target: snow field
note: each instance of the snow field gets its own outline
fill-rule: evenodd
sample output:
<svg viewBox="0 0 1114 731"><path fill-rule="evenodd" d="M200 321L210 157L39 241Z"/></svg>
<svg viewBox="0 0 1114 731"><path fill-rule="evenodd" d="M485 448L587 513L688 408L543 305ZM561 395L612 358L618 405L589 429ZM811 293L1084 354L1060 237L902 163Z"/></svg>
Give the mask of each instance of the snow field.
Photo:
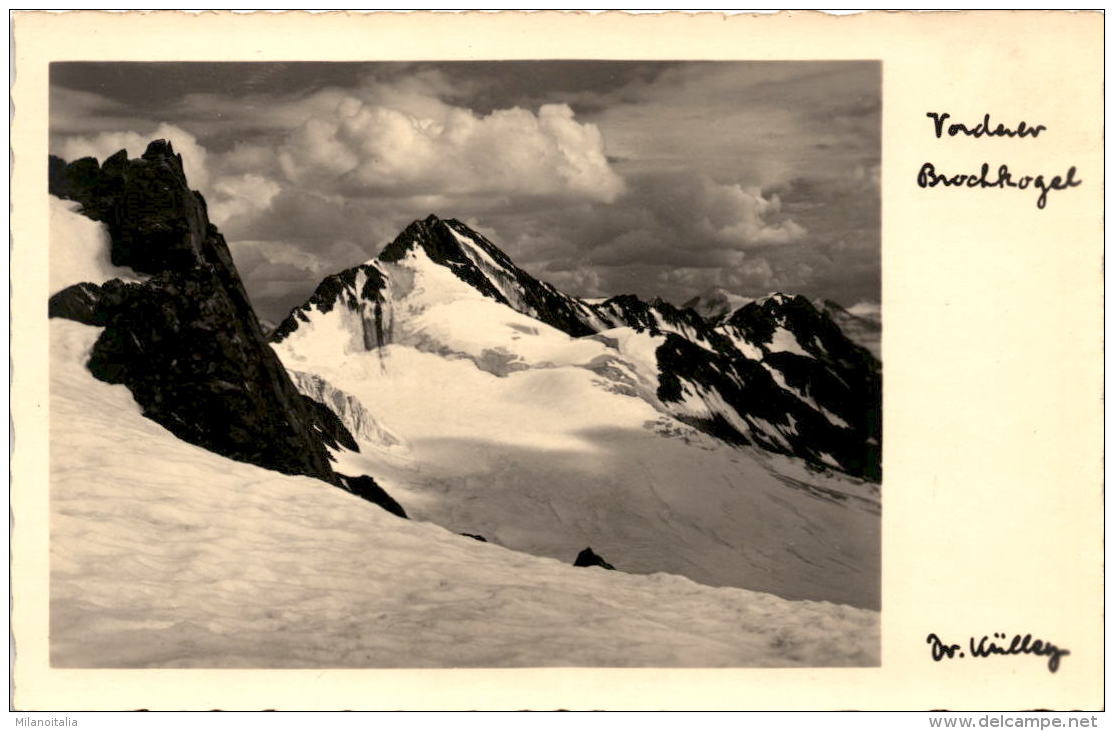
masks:
<svg viewBox="0 0 1114 731"><path fill-rule="evenodd" d="M310 478L286 476L224 458L180 441L141 414L126 388L97 382L83 366L99 330L70 321L52 320L51 461L51 653L55 667L463 667L486 666L783 666L870 665L878 663L878 616L876 612L822 602L792 601L752 591L704 586L666 573L647 576L580 568L461 537L431 524L400 519L331 485Z"/></svg>

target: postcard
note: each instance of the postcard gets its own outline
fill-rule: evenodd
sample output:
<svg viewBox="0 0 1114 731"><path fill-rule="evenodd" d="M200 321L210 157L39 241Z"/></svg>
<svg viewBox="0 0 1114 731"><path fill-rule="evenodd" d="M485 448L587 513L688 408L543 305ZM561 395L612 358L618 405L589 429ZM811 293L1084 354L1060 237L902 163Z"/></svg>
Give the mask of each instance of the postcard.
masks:
<svg viewBox="0 0 1114 731"><path fill-rule="evenodd" d="M1099 12L773 14L209 12L15 13L12 94L12 615L15 707L22 710L225 709L1099 709L1103 704L1103 24Z"/></svg>

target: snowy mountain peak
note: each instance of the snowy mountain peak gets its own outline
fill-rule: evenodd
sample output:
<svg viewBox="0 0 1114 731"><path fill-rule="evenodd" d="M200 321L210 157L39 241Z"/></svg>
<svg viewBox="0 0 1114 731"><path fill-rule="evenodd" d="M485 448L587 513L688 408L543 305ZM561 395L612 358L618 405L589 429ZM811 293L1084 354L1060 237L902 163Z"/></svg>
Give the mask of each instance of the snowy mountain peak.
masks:
<svg viewBox="0 0 1114 731"><path fill-rule="evenodd" d="M809 300L802 295L791 296L780 293L773 293L736 309L723 323L724 328L743 333L749 342L769 347L773 350L781 350L814 357L825 357L834 351L853 350L857 349L824 310L819 309Z"/></svg>
<svg viewBox="0 0 1114 731"><path fill-rule="evenodd" d="M326 278L307 302L292 312L276 331L273 340L278 343L298 329L299 322L308 322L308 311L313 309L327 313L339 299L351 310L357 310L369 303L384 303L394 297L383 290L393 275L405 290L413 285L414 275L424 273L432 280L447 284L446 273L455 280L452 286L440 286L441 295L448 297L460 285L575 337L590 335L600 329L589 306L562 293L519 268L508 256L487 238L456 219L442 219L432 214L425 219L413 221L391 242L384 247L376 259ZM355 283L362 273L359 286Z"/></svg>
<svg viewBox="0 0 1114 731"><path fill-rule="evenodd" d="M755 300L717 291L724 314L708 318L692 308L679 308L659 298L647 301L629 293L595 301L571 297L524 271L486 237L457 220L432 216L412 222L372 261L326 278L311 298L276 329L271 342L283 343L289 367L305 369L323 353L371 351L392 343L442 355L470 359L478 368L503 377L538 360L526 335L546 341L543 324L575 339L590 336L617 352L607 358L625 358L624 368L636 377L614 387L643 397L655 408L729 442L797 456L819 467L833 468L873 480L880 476L880 365L871 354L847 338L834 320L804 297L775 292ZM613 375L614 364L604 366L604 359L589 364ZM566 352L555 342L542 348L546 353Z"/></svg>
<svg viewBox="0 0 1114 731"><path fill-rule="evenodd" d="M415 220L381 251L378 257L378 261L391 262L399 261L419 246L434 263L449 266L471 266L490 269L507 275L517 268L506 254L484 237L456 219L442 219L433 213L422 220Z"/></svg>
<svg viewBox="0 0 1114 731"><path fill-rule="evenodd" d="M269 339L273 342L280 342L299 329L300 325L311 321L313 313L328 314L338 307L353 312L362 312L366 307L372 310L371 317L366 321L362 318L360 331L365 347L371 348L374 343L383 342L381 303L385 300L383 291L387 285L387 276L378 263L373 260L325 277L308 300L289 314L271 333ZM374 314L375 310L380 314L377 318Z"/></svg>
<svg viewBox="0 0 1114 731"><path fill-rule="evenodd" d="M764 305L771 302L778 305L782 305L796 297L779 292L771 292L766 295L755 300L759 304Z"/></svg>
<svg viewBox="0 0 1114 731"><path fill-rule="evenodd" d="M383 261L396 261L404 257L410 251L419 246L424 249L431 259L439 263L454 260L461 260L462 253L459 245L453 238L447 223L434 214L431 214L424 219L416 220L411 223L389 244L380 252L379 259Z"/></svg>

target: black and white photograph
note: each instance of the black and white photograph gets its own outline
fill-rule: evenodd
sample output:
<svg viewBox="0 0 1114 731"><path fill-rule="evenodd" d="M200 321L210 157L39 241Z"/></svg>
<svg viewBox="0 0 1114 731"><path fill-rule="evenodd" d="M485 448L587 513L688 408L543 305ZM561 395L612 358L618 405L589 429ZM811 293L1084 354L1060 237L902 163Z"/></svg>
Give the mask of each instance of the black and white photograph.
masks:
<svg viewBox="0 0 1114 731"><path fill-rule="evenodd" d="M611 722L600 714L492 715L509 711L702 712L701 725L752 723L855 728L1095 728L1105 702L1104 15L1091 11L118 11L13 11L10 68L10 705L17 725L99 726L205 710L208 725L243 726L242 711L283 724L368 725L360 711L454 712L454 726Z"/></svg>
<svg viewBox="0 0 1114 731"><path fill-rule="evenodd" d="M785 61L376 61L370 48L367 62L53 62L49 72L49 248L49 656L54 668L188 668L875 667L880 664L882 467L882 63L876 59Z"/></svg>

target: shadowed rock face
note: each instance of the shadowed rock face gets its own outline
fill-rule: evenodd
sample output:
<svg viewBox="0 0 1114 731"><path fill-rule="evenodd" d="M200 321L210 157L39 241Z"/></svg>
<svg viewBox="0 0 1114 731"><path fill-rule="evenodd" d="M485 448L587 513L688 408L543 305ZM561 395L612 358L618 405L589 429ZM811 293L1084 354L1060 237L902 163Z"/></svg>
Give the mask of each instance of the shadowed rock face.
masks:
<svg viewBox="0 0 1114 731"><path fill-rule="evenodd" d="M801 399L806 399L839 420L807 418L798 412L800 445L813 445L813 452L823 451L836 459L845 471L875 481L881 480L881 411L882 381L881 364L868 350L849 339L828 313L818 309L804 297L779 296L746 305L733 313L720 330L732 337L742 336L762 350L761 365ZM778 350L771 346L777 329L790 333L802 352Z"/></svg>
<svg viewBox="0 0 1114 731"><path fill-rule="evenodd" d="M48 306L48 316L73 320L87 324L103 326L103 322L99 321L97 306L102 294L102 289L100 285L86 282L73 285L56 293L50 298Z"/></svg>
<svg viewBox="0 0 1114 731"><path fill-rule="evenodd" d="M50 300L49 315L105 327L94 347L87 367L99 380L127 385L145 415L183 439L226 456L290 474L304 474L348 487L332 468L326 445L355 447L353 437L330 410L299 393L267 343L222 235L208 220L204 199L188 187L180 158L167 141L153 141L141 158L129 160L123 150L99 165L90 157L69 164L50 158L50 193L82 203L82 214L107 224L112 238L111 262L151 276L143 283L81 283L58 292Z"/></svg>

